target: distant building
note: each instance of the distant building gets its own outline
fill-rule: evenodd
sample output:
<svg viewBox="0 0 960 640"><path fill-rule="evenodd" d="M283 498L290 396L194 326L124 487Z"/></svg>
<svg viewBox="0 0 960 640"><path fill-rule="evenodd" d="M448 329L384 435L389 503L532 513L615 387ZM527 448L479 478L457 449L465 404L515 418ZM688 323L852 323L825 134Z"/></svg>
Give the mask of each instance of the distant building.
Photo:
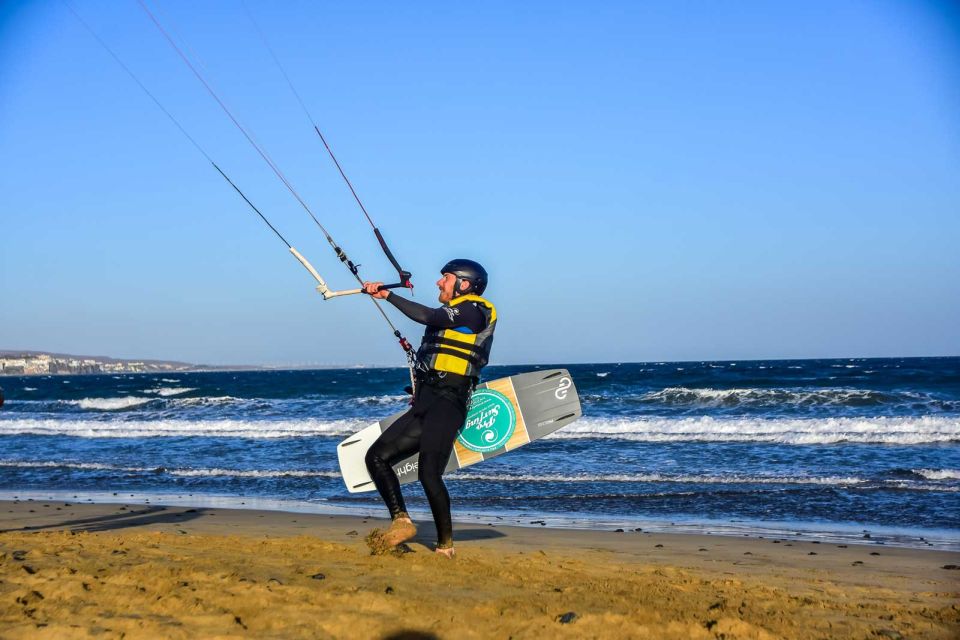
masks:
<svg viewBox="0 0 960 640"><path fill-rule="evenodd" d="M161 371L167 372L191 370L192 366L180 363L131 361L116 360L102 361L98 359L70 356L58 357L47 353L13 354L0 356L0 375L28 375L73 374L123 373Z"/></svg>

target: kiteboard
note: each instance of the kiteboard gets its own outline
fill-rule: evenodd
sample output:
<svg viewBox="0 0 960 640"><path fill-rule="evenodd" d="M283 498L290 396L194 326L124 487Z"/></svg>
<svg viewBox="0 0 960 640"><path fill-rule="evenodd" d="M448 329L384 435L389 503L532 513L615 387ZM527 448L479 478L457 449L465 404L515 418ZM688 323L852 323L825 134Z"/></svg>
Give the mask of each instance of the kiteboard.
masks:
<svg viewBox="0 0 960 640"><path fill-rule="evenodd" d="M583 414L577 391L569 372L563 368L521 374L479 384L473 393L465 422L454 444L454 448L444 473L464 468L506 453L547 435L571 423ZM342 477L350 494L376 489L364 462L367 450L404 412L399 412L372 425L345 439L338 445L337 450ZM417 480L418 458L416 454L392 466L402 485Z"/></svg>

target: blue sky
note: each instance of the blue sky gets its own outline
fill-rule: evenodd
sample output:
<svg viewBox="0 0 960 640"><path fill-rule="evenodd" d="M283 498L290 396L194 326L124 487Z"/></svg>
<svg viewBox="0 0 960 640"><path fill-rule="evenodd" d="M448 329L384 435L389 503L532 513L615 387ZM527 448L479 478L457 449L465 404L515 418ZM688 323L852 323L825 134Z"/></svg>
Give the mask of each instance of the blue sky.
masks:
<svg viewBox="0 0 960 640"><path fill-rule="evenodd" d="M433 303L438 268L450 257L472 257L487 265L501 320L493 356L496 363L831 357L960 354L960 13L948 3L901 2L688 3L271 3L247 1L397 256L414 274L418 302ZM0 347L221 363L308 364L402 364L401 353L366 299L320 300L303 269L60 2L3 2L0 12ZM209 78L369 279L394 277L366 224L238 1L164 2L150 4L200 60ZM312 223L132 0L76 2L76 8L295 246L309 257L335 289L354 285ZM415 343L421 331L388 309Z"/></svg>

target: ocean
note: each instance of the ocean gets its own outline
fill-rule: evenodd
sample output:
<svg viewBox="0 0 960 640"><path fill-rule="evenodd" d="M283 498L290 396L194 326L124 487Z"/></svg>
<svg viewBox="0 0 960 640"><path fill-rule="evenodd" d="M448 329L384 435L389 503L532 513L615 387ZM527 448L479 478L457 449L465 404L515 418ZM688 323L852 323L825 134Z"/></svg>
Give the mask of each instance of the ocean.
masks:
<svg viewBox="0 0 960 640"><path fill-rule="evenodd" d="M581 396L585 417L550 436L504 456L446 476L456 521L548 526L812 538L870 543L960 549L960 357L876 359L620 363L567 365ZM338 473L336 444L346 436L381 417L405 409L405 368L336 369L71 376L0 377L8 401L0 410L0 499L56 499L250 507L385 516L376 493L348 494ZM418 484L404 486L413 515L429 520L429 510ZM551 366L488 366L488 379Z"/></svg>

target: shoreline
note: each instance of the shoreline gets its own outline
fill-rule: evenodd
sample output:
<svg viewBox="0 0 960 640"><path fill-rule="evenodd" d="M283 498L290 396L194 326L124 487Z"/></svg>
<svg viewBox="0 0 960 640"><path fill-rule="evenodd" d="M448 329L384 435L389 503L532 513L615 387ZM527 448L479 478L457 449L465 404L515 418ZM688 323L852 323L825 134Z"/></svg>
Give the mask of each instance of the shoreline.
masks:
<svg viewBox="0 0 960 640"><path fill-rule="evenodd" d="M1 501L0 506L0 633L4 638L161 637L384 637L401 632L427 634L413 637L582 637L743 638L870 637L951 638L960 633L960 571L960 552L761 538L643 532L630 535L607 531L460 524L456 529L458 558L451 562L432 554L433 525L423 523L407 554L372 557L362 538L370 528L386 526L386 520L354 516L133 504L85 504L55 501Z"/></svg>
<svg viewBox="0 0 960 640"><path fill-rule="evenodd" d="M855 523L768 521L721 521L683 519L663 520L644 518L577 517L574 513L561 517L555 514L525 513L468 512L454 510L453 517L455 526L490 524L526 528L546 528L560 530L634 533L641 532L677 535L704 535L724 537L766 539L777 538L803 542L924 549L960 552L960 531L937 529L912 529ZM382 506L347 506L326 502L322 503L270 498L201 494L178 494L158 492L24 491L0 490L0 501L69 501L73 503L94 504L160 505L177 507L267 511L281 513L345 516L378 519L386 516ZM430 522L429 510L411 509L410 514Z"/></svg>

